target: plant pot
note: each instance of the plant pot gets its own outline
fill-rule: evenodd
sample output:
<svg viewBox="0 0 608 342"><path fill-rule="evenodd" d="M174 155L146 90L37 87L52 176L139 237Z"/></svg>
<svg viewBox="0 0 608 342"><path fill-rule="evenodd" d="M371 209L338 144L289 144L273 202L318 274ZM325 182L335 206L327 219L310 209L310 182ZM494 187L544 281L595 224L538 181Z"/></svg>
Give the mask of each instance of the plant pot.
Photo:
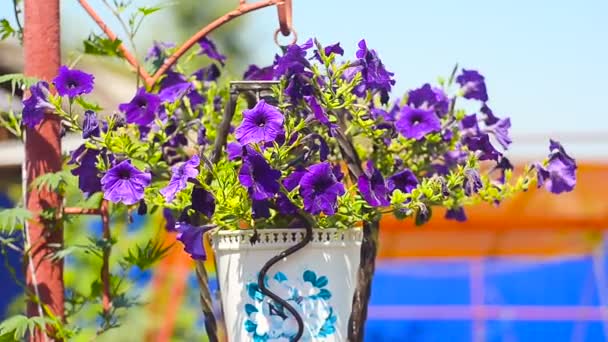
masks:
<svg viewBox="0 0 608 342"><path fill-rule="evenodd" d="M346 341L348 324L360 258L362 231L358 229L343 230L331 229L314 229L312 241L302 249L275 264L267 273L267 287L298 310L305 323L302 341ZM259 291L257 280L259 271L269 259L302 240L305 234L305 229L258 229L259 241L254 244L250 242L253 230L219 231L210 237L216 258L217 270L228 340L232 342L255 341L291 341L297 332L297 322L289 312Z"/></svg>

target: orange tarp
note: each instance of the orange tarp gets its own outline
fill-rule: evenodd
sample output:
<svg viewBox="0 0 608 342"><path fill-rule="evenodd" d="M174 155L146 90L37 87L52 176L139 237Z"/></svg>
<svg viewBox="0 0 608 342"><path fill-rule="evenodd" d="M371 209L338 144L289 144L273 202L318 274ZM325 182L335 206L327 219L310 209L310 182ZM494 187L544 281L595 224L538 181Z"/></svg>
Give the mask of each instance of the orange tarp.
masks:
<svg viewBox="0 0 608 342"><path fill-rule="evenodd" d="M443 219L445 210L440 209L434 210L432 220L422 227L415 227L411 220L398 221L391 214L384 217L381 224L379 258L455 257L496 256L546 256L590 253L601 238L602 230L608 228L608 164L579 164L577 175L578 182L574 191L566 194L554 195L543 189L532 189L504 202L498 207L485 204L475 206L466 209L468 220L462 223Z"/></svg>

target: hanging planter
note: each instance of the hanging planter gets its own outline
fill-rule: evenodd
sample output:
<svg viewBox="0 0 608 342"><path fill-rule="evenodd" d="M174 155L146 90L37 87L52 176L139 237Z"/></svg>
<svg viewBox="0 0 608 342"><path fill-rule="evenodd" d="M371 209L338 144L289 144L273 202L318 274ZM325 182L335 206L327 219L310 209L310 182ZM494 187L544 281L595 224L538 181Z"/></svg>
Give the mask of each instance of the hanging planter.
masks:
<svg viewBox="0 0 608 342"><path fill-rule="evenodd" d="M362 230L314 229L311 241L296 253L286 258L282 258L268 270L264 277L267 287L297 311L305 324L301 341L346 341L348 320L351 312L352 300L356 285L356 276L359 263ZM290 247L302 242L306 234L306 229L269 229L257 231L253 244L254 230L218 231L210 236L216 257L217 271L228 341L290 341L298 332L298 322L283 303L274 300L263 293L258 284L261 268L271 259Z"/></svg>

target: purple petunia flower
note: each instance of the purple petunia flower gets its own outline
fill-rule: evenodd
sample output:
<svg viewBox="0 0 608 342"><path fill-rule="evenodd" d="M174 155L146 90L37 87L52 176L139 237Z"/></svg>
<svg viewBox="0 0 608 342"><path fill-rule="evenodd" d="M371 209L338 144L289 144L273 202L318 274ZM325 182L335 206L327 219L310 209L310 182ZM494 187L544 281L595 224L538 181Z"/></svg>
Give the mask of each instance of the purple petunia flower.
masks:
<svg viewBox="0 0 608 342"><path fill-rule="evenodd" d="M73 152L73 162L75 162L77 158L79 161L79 165L70 171L73 175L78 177L78 184L81 191L86 194L91 194L101 190L101 184L98 170L96 166L98 156L100 152L99 150L87 149L83 145L77 150Z"/></svg>
<svg viewBox="0 0 608 342"><path fill-rule="evenodd" d="M144 126L148 125L154 120L156 112L160 105L161 101L158 95L147 93L144 87L140 87L134 98L128 103L119 104L119 110L125 113L127 123L133 123Z"/></svg>
<svg viewBox="0 0 608 342"><path fill-rule="evenodd" d="M191 196L192 209L193 209L209 218L211 218L215 210L215 199L212 193L211 193L202 187L196 185L193 189Z"/></svg>
<svg viewBox="0 0 608 342"><path fill-rule="evenodd" d="M129 160L125 160L114 166L105 174L101 180L102 189L104 193L104 198L112 202L117 203L121 202L127 205L135 204L143 198L145 188L151 183L151 174L148 172L143 172L132 166Z"/></svg>
<svg viewBox="0 0 608 342"><path fill-rule="evenodd" d="M463 222L467 220L467 218L464 209L461 207L456 207L454 208L450 208L450 209L446 211L445 218L447 219L454 220L459 222Z"/></svg>
<svg viewBox="0 0 608 342"><path fill-rule="evenodd" d="M163 217L165 220L165 229L168 231L175 231L176 222L172 212L170 208L164 208L163 211Z"/></svg>
<svg viewBox="0 0 608 342"><path fill-rule="evenodd" d="M464 132L465 133L469 135L475 135L479 134L480 130L476 114L470 114L472 115L468 115L464 116L460 123L461 128Z"/></svg>
<svg viewBox="0 0 608 342"><path fill-rule="evenodd" d="M335 214L337 207L337 201L339 197L345 194L345 187L339 180L343 176L338 168L332 168L331 164L327 162L322 162L308 167L305 173L300 180L300 195L302 196L305 210L314 215L322 213L330 216Z"/></svg>
<svg viewBox="0 0 608 342"><path fill-rule="evenodd" d="M92 75L76 69L70 69L65 66L61 66L58 75L54 78L53 83L57 91L60 96L68 96L69 98L73 98L77 96L90 93L93 89L94 80L94 76Z"/></svg>
<svg viewBox="0 0 608 342"><path fill-rule="evenodd" d="M313 94L313 87L309 79L313 76L311 72L302 72L304 73L295 74L291 76L285 89L285 94L290 98L292 102L296 102L303 97L310 96Z"/></svg>
<svg viewBox="0 0 608 342"><path fill-rule="evenodd" d="M478 152L479 156L479 160L497 160L502 154L494 148L490 141L488 134L484 134L486 133L476 136L468 136L463 139L464 144L468 147L470 151L474 151Z"/></svg>
<svg viewBox="0 0 608 342"><path fill-rule="evenodd" d="M283 56L280 56L275 62L274 73L274 77L278 79L283 76L289 77L295 74L303 73L306 69L310 68L310 63L306 57L307 50L312 46L312 40L310 40L301 45L292 44L288 47Z"/></svg>
<svg viewBox="0 0 608 342"><path fill-rule="evenodd" d="M569 156L559 142L550 139L550 151L551 151L547 165L544 167L538 163L535 165L537 170L538 184L539 187L543 185L551 192L557 194L564 192L569 192L573 190L576 184L576 173L577 167L575 159Z"/></svg>
<svg viewBox="0 0 608 342"><path fill-rule="evenodd" d="M344 52L344 51L342 47L340 47L340 43L338 42L339 43L332 44L325 47L323 49L325 56L329 56L333 53L334 54L343 56ZM320 63L321 61L321 57L319 53L319 51L315 50L314 53L314 58L316 58Z"/></svg>
<svg viewBox="0 0 608 342"><path fill-rule="evenodd" d="M286 177L284 178L283 183L283 184L288 191L291 191L295 189L299 184L301 179L307 172L306 170L302 169L299 169L295 170Z"/></svg>
<svg viewBox="0 0 608 342"><path fill-rule="evenodd" d="M475 70L469 70L463 69L461 74L456 78L456 82L459 83L462 88L463 92L463 96L468 99L474 99L485 102L489 99L488 98L484 77Z"/></svg>
<svg viewBox="0 0 608 342"><path fill-rule="evenodd" d="M500 182L503 183L505 182L505 171L507 170L511 170L514 168L509 159L503 156L499 161L496 166L495 168L501 171L501 175L499 179Z"/></svg>
<svg viewBox="0 0 608 342"><path fill-rule="evenodd" d="M400 118L397 121L395 125L397 130L406 138L420 140L430 133L435 132L439 132L441 129L441 123L435 112L431 110L417 109L406 106L402 109Z"/></svg>
<svg viewBox="0 0 608 342"><path fill-rule="evenodd" d="M268 200L253 200L252 203L252 218L257 219L265 218L269 218L270 216L270 204Z"/></svg>
<svg viewBox="0 0 608 342"><path fill-rule="evenodd" d="M221 72L217 65L215 64L211 64L211 65L199 69L192 74L198 81L203 82L210 82L215 81L221 76Z"/></svg>
<svg viewBox="0 0 608 342"><path fill-rule="evenodd" d="M194 178L199 174L198 167L200 163L200 159L198 155L193 155L191 159L185 162L180 165L176 165L172 167L172 173L171 178L167 186L160 190L160 192L168 203L172 201L177 193L187 187L187 183L189 178Z"/></svg>
<svg viewBox="0 0 608 342"><path fill-rule="evenodd" d="M199 260L206 260L206 253L204 247L203 240L203 236L206 231L210 230L214 226L195 226L185 222L177 222L175 227L177 232L177 239L184 244L184 250L190 255L192 259Z"/></svg>
<svg viewBox="0 0 608 342"><path fill-rule="evenodd" d="M388 102L389 98L389 93L395 81L392 77L394 73L387 71L377 54L375 50L367 48L365 40L361 40L358 44L359 49L356 53L359 65L354 65L353 73L361 72L363 80L356 90L362 96L366 90L378 91L381 96L381 102L384 104Z"/></svg>
<svg viewBox="0 0 608 342"><path fill-rule="evenodd" d="M23 101L23 108L22 121L25 126L32 128L42 121L43 118L46 111L54 109L53 105L48 100L49 94L48 83L44 81L40 81L30 86L30 97Z"/></svg>
<svg viewBox="0 0 608 342"><path fill-rule="evenodd" d="M228 156L228 160L233 160L241 158L243 154L243 146L237 142L230 142L232 143L228 143L226 147L226 151Z"/></svg>
<svg viewBox="0 0 608 342"><path fill-rule="evenodd" d="M236 138L241 145L246 145L252 143L269 142L273 142L280 134L284 134L283 124L284 118L280 111L275 107L268 104L263 100L260 100L253 109L243 111L243 120L240 126L236 129L235 134Z"/></svg>
<svg viewBox="0 0 608 342"><path fill-rule="evenodd" d="M484 121L486 125L492 125L499 121L499 118L494 115L492 110L488 107L486 103L484 103L480 109L480 112L484 114L485 116Z"/></svg>
<svg viewBox="0 0 608 342"><path fill-rule="evenodd" d="M428 83L419 88L409 91L407 105L411 107L422 109L432 109L440 117L442 117L448 113L449 107L449 100L443 90L436 88L432 88Z"/></svg>
<svg viewBox="0 0 608 342"><path fill-rule="evenodd" d="M198 43L201 49L200 55L207 55L211 59L215 60L223 66L225 65L226 56L220 54L215 45L209 38L203 37Z"/></svg>
<svg viewBox="0 0 608 342"><path fill-rule="evenodd" d="M306 96L305 99L312 111L316 120L318 121L329 128L333 128L337 125L331 123L325 112L318 102L314 96Z"/></svg>
<svg viewBox="0 0 608 342"><path fill-rule="evenodd" d="M388 196L389 192L387 185L380 171L374 167L373 163L370 160L367 164L367 172L359 176L358 183L359 190L363 198L373 207L388 206L390 203Z"/></svg>
<svg viewBox="0 0 608 342"><path fill-rule="evenodd" d="M509 130L511 126L510 118L506 118L498 120L495 124L488 127L486 131L492 134L496 139L501 146L506 150L512 142L511 138L509 136Z"/></svg>
<svg viewBox="0 0 608 342"><path fill-rule="evenodd" d="M476 193L483 187L483 183L481 179L480 175L478 171L474 169L466 169L464 173L465 178L464 179L463 185L466 196L470 196Z"/></svg>
<svg viewBox="0 0 608 342"><path fill-rule="evenodd" d="M243 79L246 80L273 80L274 67L273 65L261 68L255 65L249 65L248 69L244 72Z"/></svg>
<svg viewBox="0 0 608 342"><path fill-rule="evenodd" d="M387 185L390 192L392 192L397 189L405 193L409 193L418 186L418 181L415 175L411 170L407 168L403 170L396 173L387 179Z"/></svg>
<svg viewBox="0 0 608 342"><path fill-rule="evenodd" d="M279 195L276 201L277 208L279 212L280 213L284 215L292 215L296 213L298 208L294 205L286 195L282 193L279 193Z"/></svg>
<svg viewBox="0 0 608 342"><path fill-rule="evenodd" d="M254 151L248 151L244 158L242 166L239 175L239 180L243 186L249 188L251 197L254 200L262 200L271 198L279 192L280 186L278 181L281 175L281 172L272 168L267 162L262 155Z"/></svg>
<svg viewBox="0 0 608 342"><path fill-rule="evenodd" d="M95 112L88 110L84 113L83 127L82 138L87 139L92 136L98 137L100 135L100 131L99 122Z"/></svg>
<svg viewBox="0 0 608 342"><path fill-rule="evenodd" d="M175 47L175 44L171 42L160 42L154 41L152 46L148 51L144 59L145 60L147 61L152 59L154 62L158 62L158 61L163 59L167 55L166 50Z"/></svg>

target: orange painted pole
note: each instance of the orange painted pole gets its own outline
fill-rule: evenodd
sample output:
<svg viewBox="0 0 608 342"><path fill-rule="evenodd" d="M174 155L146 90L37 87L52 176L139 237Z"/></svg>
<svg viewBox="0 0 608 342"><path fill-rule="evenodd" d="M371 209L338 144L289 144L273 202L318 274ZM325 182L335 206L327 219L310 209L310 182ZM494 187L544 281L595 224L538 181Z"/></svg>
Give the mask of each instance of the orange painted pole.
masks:
<svg viewBox="0 0 608 342"><path fill-rule="evenodd" d="M50 254L54 252L56 247L63 245L63 234L61 220L43 222L39 215L43 209L56 209L61 207L61 199L58 194L46 191L29 190L30 183L40 175L61 170L60 119L55 115L48 112L41 123L34 128L26 128L25 155L25 170L27 208L34 214L34 218L27 224L26 235L30 249L29 258L26 258L26 283L29 291L37 296L41 304L29 301L27 305L27 316L44 316L43 305L56 317L63 320L64 311L63 259L49 259ZM25 0L24 5L25 22L23 43L24 47L25 75L50 81L57 74L60 64L60 15L59 0ZM30 337L30 341L46 341L50 338L45 336L44 332L37 331Z"/></svg>

